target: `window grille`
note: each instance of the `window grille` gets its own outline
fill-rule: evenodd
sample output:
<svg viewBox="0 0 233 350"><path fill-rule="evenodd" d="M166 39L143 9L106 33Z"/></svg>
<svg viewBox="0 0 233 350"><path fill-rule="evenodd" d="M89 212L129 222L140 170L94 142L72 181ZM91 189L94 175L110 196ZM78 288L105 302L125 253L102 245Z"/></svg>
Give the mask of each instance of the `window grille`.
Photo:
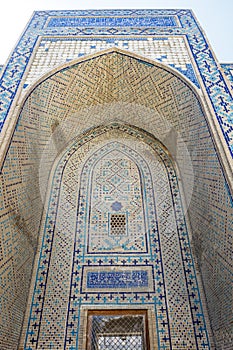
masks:
<svg viewBox="0 0 233 350"><path fill-rule="evenodd" d="M111 235L125 235L126 233L126 215L124 214L111 214L110 219L110 231Z"/></svg>
<svg viewBox="0 0 233 350"><path fill-rule="evenodd" d="M87 345L87 350L149 350L147 339L147 316L146 311L142 310L114 310L109 312L105 311L93 311L88 314L88 322Z"/></svg>

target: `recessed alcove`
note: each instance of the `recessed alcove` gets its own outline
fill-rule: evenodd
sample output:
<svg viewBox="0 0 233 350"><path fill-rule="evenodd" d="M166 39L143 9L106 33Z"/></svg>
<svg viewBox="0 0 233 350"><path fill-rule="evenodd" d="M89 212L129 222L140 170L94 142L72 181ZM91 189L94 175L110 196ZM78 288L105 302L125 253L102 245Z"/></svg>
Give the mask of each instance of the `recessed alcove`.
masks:
<svg viewBox="0 0 233 350"><path fill-rule="evenodd" d="M16 299L22 300L19 305L14 304L14 313L19 315L21 322L26 308L29 286L35 282L37 276L30 274L36 250L38 259L41 236L38 241L39 230L45 217L48 203L46 197L55 164L75 139L84 145L83 152L87 153L89 149L86 140L91 129L95 143L95 129L109 127L111 123L121 125L122 131L130 126L135 130L141 130L162 144L167 153L174 163L183 198L183 210L189 224L190 240L194 254L194 259L198 262L205 291L211 321L221 308L221 300L216 308L213 303L217 281L223 272L214 271L214 263L222 264L223 258L230 263L230 256L223 246L218 246L219 238L229 240L229 234L226 228L230 223L230 197L211 131L208 112L203 106L203 101L195 87L182 76L164 65L121 50L114 49L77 60L56 69L39 80L31 89L21 102L19 117L5 161L2 171L9 185L17 170L18 184L14 190L16 195L7 199L9 218L8 223L14 232L14 240L18 249L22 251L20 263L14 256L12 264L18 270ZM224 270L225 277L222 286L224 294L230 271ZM146 146L143 151L149 160L151 156L150 149ZM65 229L68 217L64 217L63 230ZM12 164L12 172L8 174L8 164ZM22 273L25 280L19 280ZM30 314L28 310L24 319ZM24 334L28 331L24 326ZM148 269L147 274L153 273Z"/></svg>

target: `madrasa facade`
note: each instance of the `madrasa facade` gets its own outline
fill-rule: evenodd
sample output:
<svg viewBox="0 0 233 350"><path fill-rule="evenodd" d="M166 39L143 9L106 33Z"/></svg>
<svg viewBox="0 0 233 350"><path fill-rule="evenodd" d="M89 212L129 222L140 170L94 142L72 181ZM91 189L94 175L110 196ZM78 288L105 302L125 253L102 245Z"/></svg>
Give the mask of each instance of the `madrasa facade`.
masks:
<svg viewBox="0 0 233 350"><path fill-rule="evenodd" d="M0 337L0 350L64 349L69 350L184 350L233 349L232 237L233 207L232 157L233 153L233 64L220 64L192 10L104 10L38 11L34 13L0 73L1 182L0 193L0 284L1 288Z"/></svg>

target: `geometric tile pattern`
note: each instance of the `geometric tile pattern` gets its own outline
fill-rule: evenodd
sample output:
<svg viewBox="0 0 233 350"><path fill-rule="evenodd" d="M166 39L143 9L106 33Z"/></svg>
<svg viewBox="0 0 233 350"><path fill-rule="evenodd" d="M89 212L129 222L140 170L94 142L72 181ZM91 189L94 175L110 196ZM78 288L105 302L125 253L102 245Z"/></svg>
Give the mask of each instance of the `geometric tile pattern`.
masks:
<svg viewBox="0 0 233 350"><path fill-rule="evenodd" d="M1 347L15 349L21 326L28 292L27 287L31 277L30 272L42 210L42 205L40 193L43 180L46 188L47 175L40 171L49 168L56 155L66 142L93 126L113 121L118 118L128 124L133 124L153 134L165 144L175 158L181 171L186 196L192 196L189 211L197 257L201 267L213 329L218 343L231 344L231 333L229 325L229 311L220 318L222 308L231 311L230 287L228 282L231 277L231 272L227 266L231 259L233 211L231 198L216 151L201 108L193 93L186 84L165 70L129 56L114 52L87 61L65 70L48 79L35 89L25 104L3 167L2 195L1 199L2 261L1 275L5 276L6 270L10 286L4 296L3 307L6 311L5 318L9 322L3 322L3 336L0 340ZM61 231L67 233L61 237L60 246L67 246L70 233L65 230L70 220L72 206L62 214ZM53 147L48 147L47 143L53 129L60 122L63 126L52 134ZM54 259L59 265L65 263L60 247ZM57 301L60 309L66 309L66 298L63 294ZM14 320L15 336L11 334L12 313L18 317ZM187 146L192 163L190 167L187 152L184 147L184 141ZM53 310L54 306L52 300L47 310ZM70 274L61 274L63 282ZM54 312L53 324L56 328L56 312ZM193 175L195 180L195 187L191 186ZM221 299L215 299L221 290ZM176 281L171 278L169 282L175 285ZM107 85L100 83L103 77ZM62 287L56 286L56 292ZM172 129L179 133L174 135ZM43 333L46 337L46 326ZM219 321L223 327L219 329ZM169 260L166 266L169 268Z"/></svg>
<svg viewBox="0 0 233 350"><path fill-rule="evenodd" d="M192 53L192 58L198 67L201 79L216 115L216 119L221 129L231 155L233 155L233 145L232 112L230 107L232 104L232 96L222 74L218 68L210 48L191 11L187 10L111 10L93 11L46 11L36 12L28 25L27 29L23 34L9 61L8 61L0 83L0 89L1 105L0 128L1 130L13 99L22 78L39 35L49 36L80 35L96 36L103 35L130 35L134 34L142 36L147 35L185 35L188 41L190 49ZM179 27L147 27L141 26L129 27L125 27L122 21L122 26L116 27L70 27L71 17L82 16L93 17L101 15L104 16L123 16L121 17L133 16L146 18L149 16L176 16L180 24ZM62 23L62 27L47 27L48 20L50 16L63 17ZM63 24L66 19L67 24Z"/></svg>
<svg viewBox="0 0 233 350"><path fill-rule="evenodd" d="M101 51L102 50L115 47L139 54L150 59L155 59L171 66L181 72L187 77L199 88L199 84L192 65L184 38L172 36L162 37L155 36L151 38L152 37L132 38L120 38L117 36L107 36L104 38L84 38L45 38L41 40L39 45L36 50L28 73L24 85L24 89L39 78L39 77L53 68L61 64L86 55Z"/></svg>
<svg viewBox="0 0 233 350"><path fill-rule="evenodd" d="M99 162L94 165L96 161L94 157L90 158L85 165L81 176L82 186L80 193L83 205L89 214L88 222L88 227L82 234L88 238L87 247L87 253L112 253L114 254L119 252L119 247L124 247L124 252L141 252L147 250L146 230L144 214L143 208L148 206L140 190L140 184L142 180L135 164L123 153L115 150L115 146L111 152L111 145L107 145L109 153L104 155ZM112 223L111 217L120 217L125 218L125 225L120 225L119 219ZM116 234L111 233L115 227ZM89 176L92 171L92 177ZM118 232L116 231L118 225Z"/></svg>
<svg viewBox="0 0 233 350"><path fill-rule="evenodd" d="M229 80L232 90L233 88L233 64L221 64L221 68L222 68L225 74Z"/></svg>
<svg viewBox="0 0 233 350"><path fill-rule="evenodd" d="M22 114L17 124L0 176L0 284L4 291L1 301L1 327L0 348L16 350L23 319L42 210L41 183L47 181L47 173L41 173L41 169L49 168L55 156L64 146L64 138L69 140L93 126L119 119L128 124L132 124L153 134L165 144L182 170L180 175L184 180L184 192L191 199L189 209L195 255L199 263L204 284L210 318L217 348L231 348L233 343L231 323L232 314L232 286L229 282L232 278L233 201L220 160L221 156L215 146L215 140L201 107L194 95L186 84L168 72L148 63L146 59L129 59L131 51L171 65L177 64L182 73L188 75L187 51L191 62L190 77L194 69L200 85L216 113L211 117L221 126L226 145L230 148L232 144L232 102L229 69L221 71L203 34L192 13L188 10L87 10L83 11L43 11L35 13L1 73L0 96L1 125L3 125L14 97L24 83L34 59L39 58L40 67L51 67L60 63L59 54L62 60L77 58L78 44L84 53L93 53L101 45L122 47L129 52L129 57L90 60L49 78L31 94L24 106ZM89 27L46 27L51 18L83 16L89 17L125 17L162 16L176 16L176 27ZM74 206L69 205L62 211L63 221L59 223L62 229L58 233L60 247L57 252L53 251L53 258L59 268L67 263L68 255L74 250L68 248L70 233L65 230ZM57 309L67 309L66 293L62 294L64 285L69 285L69 274L61 273L59 277L63 284L57 284L55 290L61 296L56 301ZM44 314L49 313L52 319L53 334L58 332L53 300L47 299L48 307L44 308ZM169 236L163 235L164 255L176 257L177 245L169 246ZM59 38L61 47L66 48L70 55L66 57L64 53L52 53L52 45L57 48ZM170 275L165 273L168 283L176 290L178 282ZM63 126L57 139L51 131L59 122ZM166 296L171 309L177 306L171 292ZM168 270L177 272L169 259L162 264ZM46 146L51 134L55 146L52 150ZM46 53L56 62L42 62ZM42 324L44 339L47 333L47 324ZM45 47L40 47L40 43L49 44L49 51L45 51ZM177 50L182 53L181 62L177 60ZM158 198L168 208L170 204ZM187 69L180 68L184 61ZM82 309L78 317L82 320ZM187 165L190 156L191 166ZM35 75L39 74L33 66ZM42 342L39 347L45 349ZM120 208L116 202L115 208Z"/></svg>
<svg viewBox="0 0 233 350"><path fill-rule="evenodd" d="M41 247L35 266L36 283L32 288L29 317L27 327L24 349L28 350L49 348L81 349L81 339L77 336L84 320L79 317L83 306L90 307L97 305L108 310L126 305L130 307L142 305L146 308L153 305L155 314L159 349L210 349L196 274L196 268L193 261L189 240L189 236L182 207L177 177L172 162L159 143L152 138L134 128L118 124L101 127L85 135L84 139L75 140L63 153L56 165L54 174L51 178L50 192L48 196L47 210L41 229ZM142 174L141 190L147 200L148 210L144 207L147 224L148 252L130 252L123 244L115 248L118 255L104 255L101 251L93 255L86 250L86 236L83 231L89 220L88 214L89 208L84 201L91 200L89 195L86 200L78 189L83 187L81 173L91 161L93 168L103 156L111 153L111 148L118 159L120 151L137 165L139 173ZM61 227L66 219L66 211L68 220L65 224L65 231L62 232ZM63 234L67 237L66 245L63 245ZM85 177L92 177L92 172L88 172ZM90 152L82 152L82 146ZM63 256L61 261L57 254ZM94 183L99 178L93 178ZM67 278L60 278L61 274ZM148 274L154 278L148 278Z"/></svg>

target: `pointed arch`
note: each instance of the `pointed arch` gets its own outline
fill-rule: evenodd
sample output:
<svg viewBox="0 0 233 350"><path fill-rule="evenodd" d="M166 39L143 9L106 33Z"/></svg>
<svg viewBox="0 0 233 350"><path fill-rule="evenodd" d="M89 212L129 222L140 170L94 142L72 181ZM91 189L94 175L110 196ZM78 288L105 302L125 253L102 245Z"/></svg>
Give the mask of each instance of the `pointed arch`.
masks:
<svg viewBox="0 0 233 350"><path fill-rule="evenodd" d="M74 139L57 160L53 169L41 231L40 244L34 271L35 280L32 286L29 317L25 345L30 344L32 336L37 339L37 347L42 346L45 332L52 334L57 347L66 347L71 344L78 349L83 349L82 337L78 338L72 330L83 326L82 308L97 307L103 304L108 308L129 307L131 301L134 308L143 306L157 320L152 325L158 337L151 333L151 340L155 347L169 346L170 350L177 340L176 331L182 325L187 331L188 336L180 337L192 348L198 348L197 327L193 318L194 304L198 301L200 307L196 312L203 329L203 335L208 343L204 317L200 315L201 303L194 265L191 266L192 255L177 175L171 158L162 144L150 135L137 128L115 123L90 130L81 137ZM111 231L111 215L117 212L130 218L131 224L123 233L121 224L119 230ZM31 332L37 308L40 308L41 322L36 331ZM62 323L65 334L56 335L53 321L54 317ZM57 303L50 312L50 296L55 292ZM43 298L39 303L35 301L39 290ZM189 295L194 289L194 285L196 292L192 300ZM145 225L141 225L140 215L144 217ZM135 216L135 205L141 208ZM124 297L121 302L119 295ZM111 189L117 187L117 192ZM161 332L166 336L160 337ZM122 170L126 172L123 177Z"/></svg>

